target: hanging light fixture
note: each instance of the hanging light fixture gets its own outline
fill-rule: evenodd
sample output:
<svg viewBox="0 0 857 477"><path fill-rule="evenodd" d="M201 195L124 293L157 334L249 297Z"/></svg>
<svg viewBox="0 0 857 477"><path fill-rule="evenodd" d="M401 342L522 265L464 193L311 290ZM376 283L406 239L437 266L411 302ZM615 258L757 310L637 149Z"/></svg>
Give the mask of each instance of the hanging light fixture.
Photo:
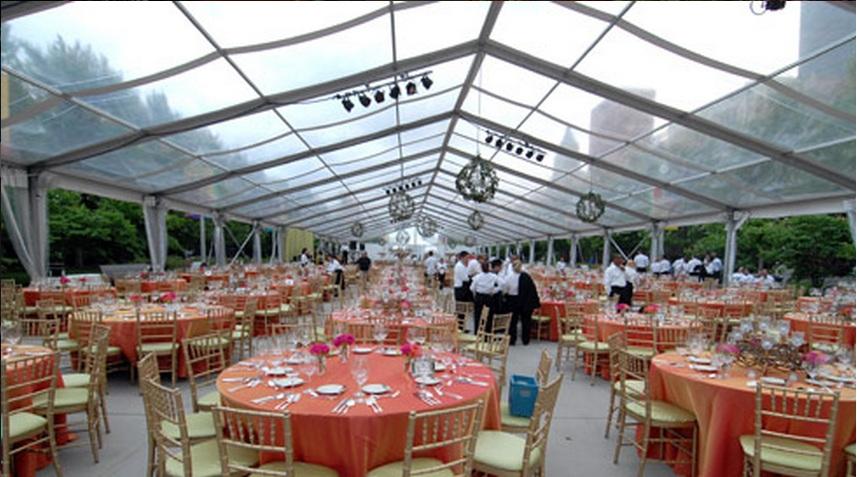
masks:
<svg viewBox="0 0 857 477"><path fill-rule="evenodd" d="M415 204L412 198L403 191L397 191L391 195L388 208L391 218L397 222L401 222L409 219L413 216L415 209Z"/></svg>
<svg viewBox="0 0 857 477"><path fill-rule="evenodd" d="M416 94L417 90L416 84L412 81L409 81L406 85L406 94L410 96Z"/></svg>
<svg viewBox="0 0 857 477"><path fill-rule="evenodd" d="M384 91L380 89L376 91L374 95L374 99L376 103L383 103L385 99L385 95Z"/></svg>
<svg viewBox="0 0 857 477"><path fill-rule="evenodd" d="M371 99L367 96L364 94L360 94L358 97L360 103L365 107L369 107L371 104Z"/></svg>
<svg viewBox="0 0 857 477"><path fill-rule="evenodd" d="M456 188L465 200L472 200L479 203L483 203L492 199L496 191L499 180L496 172L491 164L481 158L478 154L468 165L464 166L458 174L456 180Z"/></svg>
<svg viewBox="0 0 857 477"><path fill-rule="evenodd" d="M410 239L410 237L408 233L404 230L399 230L396 236L396 243L402 246L407 245Z"/></svg>
<svg viewBox="0 0 857 477"><path fill-rule="evenodd" d="M477 242L475 237L471 235L469 235L465 238L464 242L468 247L472 247L476 245Z"/></svg>
<svg viewBox="0 0 857 477"><path fill-rule="evenodd" d="M354 107L354 103L347 97L346 97L342 100L342 104L344 108L347 112L350 112Z"/></svg>
<svg viewBox="0 0 857 477"><path fill-rule="evenodd" d="M468 223L473 230L479 230L484 224L484 218L479 211L474 210L467 219Z"/></svg>
<svg viewBox="0 0 857 477"><path fill-rule="evenodd" d="M432 86L433 82L426 73L420 80L424 88L427 90Z"/></svg>
<svg viewBox="0 0 857 477"><path fill-rule="evenodd" d="M396 99L400 96L401 92L401 90L398 84L394 84L391 88L389 94L391 98Z"/></svg>
<svg viewBox="0 0 857 477"><path fill-rule="evenodd" d="M422 214L417 217L416 228L418 232L422 237L426 238L430 238L436 233L437 229L437 225L433 219L429 215Z"/></svg>
<svg viewBox="0 0 857 477"><path fill-rule="evenodd" d="M358 221L352 224L350 229L351 233L353 236L358 238L362 236L364 231L364 228L362 223Z"/></svg>

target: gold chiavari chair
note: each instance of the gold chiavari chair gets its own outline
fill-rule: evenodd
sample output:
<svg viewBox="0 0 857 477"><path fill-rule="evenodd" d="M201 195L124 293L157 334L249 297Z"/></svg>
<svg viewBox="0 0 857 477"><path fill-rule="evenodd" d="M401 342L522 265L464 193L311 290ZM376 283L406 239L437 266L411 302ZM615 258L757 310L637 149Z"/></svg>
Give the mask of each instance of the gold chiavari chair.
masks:
<svg viewBox="0 0 857 477"><path fill-rule="evenodd" d="M846 459L846 477L855 477L855 443L852 443L844 448L844 452Z"/></svg>
<svg viewBox="0 0 857 477"><path fill-rule="evenodd" d="M249 473L255 476L276 477L310 476L323 477L335 477L339 474L332 469L315 464L295 461L294 457L291 421L289 413L275 413L245 410L217 406L212 411L217 432L217 443L219 451L220 475L243 475ZM273 461L256 468L251 456L263 453L283 454L283 460Z"/></svg>
<svg viewBox="0 0 857 477"><path fill-rule="evenodd" d="M478 434L474 459L474 470L499 477L521 477L533 475L545 476L544 464L548 445L548 440L556 403L560 391L563 375L561 374L548 383L540 387L533 414L529 421L529 426L525 439L515 434L499 431L482 431Z"/></svg>
<svg viewBox="0 0 857 477"><path fill-rule="evenodd" d="M516 416L511 414L508 402L503 402L501 405L501 430L505 432L516 433L525 433L529 428L529 418ZM547 350L542 350L540 357L539 365L536 370L536 380L539 386L546 386L550 377L550 369L552 364L552 360Z"/></svg>
<svg viewBox="0 0 857 477"><path fill-rule="evenodd" d="M449 321L445 323L431 324L426 327L426 344L430 346L437 343L451 343L454 349L457 349L458 343L457 335L458 336L457 322L453 321Z"/></svg>
<svg viewBox="0 0 857 477"><path fill-rule="evenodd" d="M176 313L154 312L138 312L136 316L136 353L138 357L143 356L149 353L153 353L158 357L160 371L167 371L171 373L172 384L175 385L176 380L177 354L179 347L177 340L178 321ZM168 367L161 367L164 359L168 360ZM132 369L137 364L133 362Z"/></svg>
<svg viewBox="0 0 857 477"><path fill-rule="evenodd" d="M272 295L265 298L265 308L261 308L257 301L257 307L255 315L257 319L262 320L264 324L264 328L266 331L270 329L270 325L276 323L280 323L282 313L281 309L282 301L280 295Z"/></svg>
<svg viewBox="0 0 857 477"><path fill-rule="evenodd" d="M477 402L441 410L410 413L405 441L404 460L390 463L371 470L366 477L376 477L399 476L405 477L418 476L432 476L467 477L471 475L477 443L477 437L482 426L484 404L481 400ZM417 457L438 449L446 448L454 445L462 450L460 455L446 462L431 457Z"/></svg>
<svg viewBox="0 0 857 477"><path fill-rule="evenodd" d="M224 307L212 307L206 309L206 318L209 328L209 332L218 335L220 344L228 360L231 355L233 335L235 327L234 311Z"/></svg>
<svg viewBox="0 0 857 477"><path fill-rule="evenodd" d="M510 335L495 335L482 333L476 343L472 354L473 358L481 362L492 370L497 381L498 385L498 392L502 394L502 390L506 381L507 364L510 345Z"/></svg>
<svg viewBox="0 0 857 477"><path fill-rule="evenodd" d="M643 477L648 456L648 451L651 444L667 444L676 448L678 456L683 455L690 459L668 459L664 463L685 463L690 465L694 476L696 468L696 453L697 429L695 416L690 412L666 402L652 399L648 380L649 370L649 360L625 351L619 351L620 388L619 433L614 453L614 464L618 463L619 454L622 446L632 446L636 448L640 457L637 477ZM630 425L640 426L639 434L643 437L638 441L635 435L626 436L626 427ZM682 431L692 429L692 436L690 440ZM653 428L657 428L660 434L654 437L650 435ZM643 383L641 391L638 383Z"/></svg>
<svg viewBox="0 0 857 477"><path fill-rule="evenodd" d="M287 336L292 335L295 342L305 346L317 341L317 340L314 334L314 327L311 323L292 321L294 322L272 324L269 330L269 336ZM359 343L362 340L355 340Z"/></svg>
<svg viewBox="0 0 857 477"><path fill-rule="evenodd" d="M500 335L508 334L510 328L512 313L495 314L492 320L492 330L490 330L490 333Z"/></svg>
<svg viewBox="0 0 857 477"><path fill-rule="evenodd" d="M0 381L0 407L2 414L0 430L2 449L2 475L7 476L15 475L12 471L12 463L16 455L22 452L38 451L45 452L43 446L47 443L55 472L58 477L63 476L58 457L54 419L54 411L58 362L62 358L57 352L39 356L29 356L18 358L3 358L0 362L3 377ZM35 405L37 398L42 407L37 410Z"/></svg>
<svg viewBox="0 0 857 477"><path fill-rule="evenodd" d="M586 360L590 358L591 364L591 376L590 385L594 385L598 370L599 362L603 356L608 354L609 350L607 343L599 340L600 334L600 318L596 313L588 318L582 319L580 328L584 339L577 343L573 353L574 357L572 367L572 380L575 379L578 366L578 360L582 356L585 364Z"/></svg>
<svg viewBox="0 0 857 477"><path fill-rule="evenodd" d="M613 420L613 415L616 410L616 398L621 391L620 353L626 350L627 344L625 332L618 332L609 336L607 340L609 364L610 380L611 385L608 410L605 429L605 439L609 437L610 428ZM636 381L629 381L627 385L637 387L642 393L642 387L640 382ZM618 418L616 424L618 426Z"/></svg>
<svg viewBox="0 0 857 477"><path fill-rule="evenodd" d="M219 335L215 333L184 339L181 346L184 356L192 403L192 408L195 413L200 411L209 410L214 406L220 403L220 396L215 386L218 375L227 367L227 361L225 355L225 350L221 344ZM205 392L205 388L210 390Z"/></svg>
<svg viewBox="0 0 857 477"><path fill-rule="evenodd" d="M148 431L155 445L156 475L173 477L210 476L221 476L221 457L216 439L207 439L196 442L192 440L187 417L184 410L181 393L179 389L165 387L153 379L141 379L140 384L143 390L144 405L148 407ZM252 451L231 452L227 459L248 467L254 467L258 462L258 452Z"/></svg>
<svg viewBox="0 0 857 477"><path fill-rule="evenodd" d="M648 316L629 318L626 314L625 319L625 341L626 351L649 360L657 353L656 342L658 331L657 321Z"/></svg>
<svg viewBox="0 0 857 477"><path fill-rule="evenodd" d="M81 372L66 373L62 373L63 385L66 388L86 388L92 383L92 373L96 371L93 360L98 359L103 360L100 364L101 375L99 381L99 401L100 411L105 428L105 433L110 433L110 429L107 414L106 398L108 386L107 379L107 353L105 352L103 356L98 356L92 357L84 354L81 360L82 366ZM108 341L108 350L109 348L109 342L110 328L106 326L94 323L89 341L89 349L92 349L94 343L106 336Z"/></svg>
<svg viewBox="0 0 857 477"><path fill-rule="evenodd" d="M833 353L841 346L844 340L844 330L846 325L839 316L823 314L810 314L806 339L811 349L822 351L826 353Z"/></svg>
<svg viewBox="0 0 857 477"><path fill-rule="evenodd" d="M582 332L581 325L583 314L581 308L575 304L566 303L565 308L565 315L559 318L560 334L557 341L556 368L559 372L563 362L569 360L570 354L580 341L584 339Z"/></svg>
<svg viewBox="0 0 857 477"><path fill-rule="evenodd" d="M82 354L82 359L85 363L83 369L89 371L89 381L84 387L68 388L61 388L56 390L52 412L69 415L81 413L86 414L86 429L75 429L74 432L86 432L89 437L91 454L95 463L99 462L98 449L103 446L100 423L108 421L101 413L107 406L102 406L101 398L104 387L102 381L104 374L103 366L105 362L109 336L109 329L105 327L97 327L92 333L91 344L88 351ZM46 398L38 397L33 399L33 411L40 415L47 416L50 405ZM70 428L70 425L66 423L56 426Z"/></svg>
<svg viewBox="0 0 857 477"><path fill-rule="evenodd" d="M473 315L473 306L474 306L472 302L461 302L455 301L454 310L458 320L458 324L460 331L466 331L467 327L466 326L467 318ZM466 334L462 334L462 337L466 336ZM463 339L463 341L468 341L467 339ZM470 340L471 343L474 340ZM474 338L475 341L475 335Z"/></svg>
<svg viewBox="0 0 857 477"><path fill-rule="evenodd" d="M258 302L254 299L249 299L243 302L243 308L236 310L233 308L236 319L236 324L232 334L233 350L237 348L238 354L238 360L244 360L245 349L248 357L253 355L253 338L255 330L255 315Z"/></svg>
<svg viewBox="0 0 857 477"><path fill-rule="evenodd" d="M744 476L760 477L762 471L791 476L827 476L830 471L830 462L839 406L839 393L820 390L803 390L759 383L756 389L754 434L740 436L739 441L744 453ZM801 435L799 430L811 427L818 433L814 436Z"/></svg>
<svg viewBox="0 0 857 477"><path fill-rule="evenodd" d="M716 343L723 342L727 328L725 320L721 315L719 309L701 306L696 320L699 324L702 333L706 336L708 340Z"/></svg>

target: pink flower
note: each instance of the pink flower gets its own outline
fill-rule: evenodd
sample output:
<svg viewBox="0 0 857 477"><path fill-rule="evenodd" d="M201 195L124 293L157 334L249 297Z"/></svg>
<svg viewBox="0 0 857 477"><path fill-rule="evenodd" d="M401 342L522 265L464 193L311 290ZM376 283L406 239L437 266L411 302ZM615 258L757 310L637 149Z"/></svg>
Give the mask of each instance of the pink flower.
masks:
<svg viewBox="0 0 857 477"><path fill-rule="evenodd" d="M86 277L81 277L80 279L79 277L79 282L82 283L86 283L87 281Z"/></svg>
<svg viewBox="0 0 857 477"><path fill-rule="evenodd" d="M330 352L330 348L327 344L318 342L314 343L310 346L310 354L317 356L325 356Z"/></svg>
<svg viewBox="0 0 857 477"><path fill-rule="evenodd" d="M142 301L142 297L140 295L136 294L132 294L129 298L129 300L133 303L138 303Z"/></svg>
<svg viewBox="0 0 857 477"><path fill-rule="evenodd" d="M644 312L647 313L656 313L659 309L658 305L656 304L650 304L645 307L644 308Z"/></svg>
<svg viewBox="0 0 857 477"><path fill-rule="evenodd" d="M174 292L170 291L165 293L161 295L160 300L163 303L171 303L176 300L176 295Z"/></svg>
<svg viewBox="0 0 857 477"><path fill-rule="evenodd" d="M820 351L813 350L806 353L803 358L804 362L816 366L821 366L829 362L830 358L828 355Z"/></svg>
<svg viewBox="0 0 857 477"><path fill-rule="evenodd" d="M410 301L406 300L402 300L401 303L401 308L405 309L409 309L411 308L411 304Z"/></svg>
<svg viewBox="0 0 857 477"><path fill-rule="evenodd" d="M353 345L355 342L355 337L350 334L340 334L334 338L333 342L334 346L340 347L344 346Z"/></svg>
<svg viewBox="0 0 857 477"><path fill-rule="evenodd" d="M403 355L413 358L419 356L421 352L420 346L415 343L407 342L401 346L400 350Z"/></svg>
<svg viewBox="0 0 857 477"><path fill-rule="evenodd" d="M716 348L716 352L724 354L736 355L740 353L740 349L736 345L729 343L719 343Z"/></svg>
<svg viewBox="0 0 857 477"><path fill-rule="evenodd" d="M401 290L406 293L410 290L410 288L406 286L403 286Z"/></svg>
<svg viewBox="0 0 857 477"><path fill-rule="evenodd" d="M617 311L622 312L628 309L629 307L627 304L623 303L618 303L616 307Z"/></svg>
<svg viewBox="0 0 857 477"><path fill-rule="evenodd" d="M65 285L69 283L70 281L71 280L67 277L63 275L64 276L61 276L59 280L60 284Z"/></svg>

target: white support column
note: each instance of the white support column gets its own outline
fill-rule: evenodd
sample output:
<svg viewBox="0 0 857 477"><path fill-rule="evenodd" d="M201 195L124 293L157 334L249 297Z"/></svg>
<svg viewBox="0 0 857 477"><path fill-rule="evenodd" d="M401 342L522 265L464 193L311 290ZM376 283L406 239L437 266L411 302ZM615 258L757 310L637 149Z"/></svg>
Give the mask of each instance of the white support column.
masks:
<svg viewBox="0 0 857 477"><path fill-rule="evenodd" d="M569 253L569 266L574 269L577 265L577 260L578 256L577 255L579 240L578 234L572 234L570 242L571 242Z"/></svg>
<svg viewBox="0 0 857 477"><path fill-rule="evenodd" d="M143 205L144 219L144 223L152 271L156 272L160 272L164 271L167 252L167 245L166 222L167 209L161 198L153 196L146 196Z"/></svg>
<svg viewBox="0 0 857 477"><path fill-rule="evenodd" d="M215 258L215 262L218 267L226 267L226 252L224 231L225 221L221 214L217 213L213 218L214 226L214 235L213 239L214 243Z"/></svg>
<svg viewBox="0 0 857 477"><path fill-rule="evenodd" d="M41 174L28 177L29 200L31 215L31 224L32 230L31 235L33 242L33 259L39 270L41 276L47 276L49 269L49 232L48 209L48 189L45 178Z"/></svg>
<svg viewBox="0 0 857 477"><path fill-rule="evenodd" d="M603 236L604 240L603 250L602 255L602 265L605 270L611 261L610 244L612 240L612 234L609 229L605 228Z"/></svg>
<svg viewBox="0 0 857 477"><path fill-rule="evenodd" d="M530 240L529 249L529 258L528 262L529 264L533 264L535 260L535 245L536 241L534 240Z"/></svg>
<svg viewBox="0 0 857 477"><path fill-rule="evenodd" d="M652 222L650 230L650 249L649 256L652 264L656 261L659 256L659 251L658 253L659 246L658 242L659 238L659 231L661 228L657 222Z"/></svg>
<svg viewBox="0 0 857 477"><path fill-rule="evenodd" d="M252 236L253 234L253 245L252 243L253 260L256 265L261 264L262 259L261 232L261 224L256 220L253 225Z"/></svg>
<svg viewBox="0 0 857 477"><path fill-rule="evenodd" d="M285 228L281 226L276 228L277 261L280 263L284 263L287 259L287 257L284 257L285 243Z"/></svg>
<svg viewBox="0 0 857 477"><path fill-rule="evenodd" d="M665 231L664 227L662 225L658 227L656 257L663 257L664 255Z"/></svg>
<svg viewBox="0 0 857 477"><path fill-rule="evenodd" d="M200 249L200 253L201 261L205 263L207 254L206 247L206 235L205 216L200 214L199 219L200 227L199 231Z"/></svg>
<svg viewBox="0 0 857 477"><path fill-rule="evenodd" d="M517 241L515 245L515 253L518 257L520 260L521 256L521 242L519 241Z"/></svg>
<svg viewBox="0 0 857 477"><path fill-rule="evenodd" d="M745 213L740 216L735 212L730 212L727 217L725 226L726 232L726 239L724 257L724 264L722 272L724 286L728 285L735 269L737 245L737 234L739 229L750 216Z"/></svg>
<svg viewBox="0 0 857 477"><path fill-rule="evenodd" d="M547 252L546 265L550 266L554 264L554 238L551 236L548 237Z"/></svg>

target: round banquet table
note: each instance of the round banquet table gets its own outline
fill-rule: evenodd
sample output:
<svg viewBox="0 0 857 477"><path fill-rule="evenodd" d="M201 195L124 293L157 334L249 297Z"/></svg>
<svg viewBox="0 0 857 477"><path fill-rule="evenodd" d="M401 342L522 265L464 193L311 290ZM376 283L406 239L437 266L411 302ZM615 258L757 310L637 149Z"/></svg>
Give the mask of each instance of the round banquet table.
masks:
<svg viewBox="0 0 857 477"><path fill-rule="evenodd" d="M719 316L728 316L732 318L738 318L750 316L754 310L754 303L748 301L728 302L717 300L692 301L684 300L675 297L669 298L669 305L686 307L701 307L719 310Z"/></svg>
<svg viewBox="0 0 857 477"><path fill-rule="evenodd" d="M791 324L791 329L794 331L798 331L808 333L810 320L809 314L800 312L791 312L784 315L784 319L788 320ZM842 323L841 327L843 328L843 337L846 343L853 348L855 345L855 325L854 321L849 323Z"/></svg>
<svg viewBox="0 0 857 477"><path fill-rule="evenodd" d="M172 291L177 292L187 290L188 282L182 279L176 279L174 280L143 280L140 284L140 289L142 293L153 293L161 291ZM160 287L169 287L169 290L164 290Z"/></svg>
<svg viewBox="0 0 857 477"><path fill-rule="evenodd" d="M596 300L587 300L579 302L571 301L567 302L556 300L542 300L538 315L551 317L549 336L549 341L558 341L560 333L560 319L566 316L567 308L572 306L578 309L579 312L586 314L592 314L597 313L599 304Z"/></svg>
<svg viewBox="0 0 857 477"><path fill-rule="evenodd" d="M84 288L72 288L68 287L54 290L41 290L37 288L24 288L23 291L25 306L31 307L36 305L37 301L40 300L44 292L62 293L63 294L66 305L71 305L73 296L116 296L116 289L112 287Z"/></svg>
<svg viewBox="0 0 857 477"><path fill-rule="evenodd" d="M813 297L799 297L795 304L795 310L801 312L811 311L812 306L816 307L816 311L825 312L829 312L833 305L833 300L829 298ZM840 306L837 312L846 313L851 313L854 308L854 303L850 303Z"/></svg>
<svg viewBox="0 0 857 477"><path fill-rule="evenodd" d="M350 325L367 325L371 323L379 323L384 325L393 332L388 334L388 345L391 340L400 343L408 340L409 330L413 328L427 328L431 326L440 326L447 325L451 327L457 327L457 318L454 314L434 313L431 322L424 318L413 316L405 317L400 314L389 315L361 309L356 311L352 309L332 312L325 325L326 336L332 336L338 327L344 327L350 334L356 334ZM376 316L378 321L373 320Z"/></svg>
<svg viewBox="0 0 857 477"><path fill-rule="evenodd" d="M688 368L685 359L676 353L664 353L653 358L650 370L650 385L653 398L674 404L695 414L699 428L697 449L698 467L697 477L737 477L742 475L743 452L739 443L739 436L754 433L755 399L755 389L747 386L746 370L738 366L733 368L728 379L713 379L705 377L707 373L700 373ZM843 447L855 440L855 390L847 387L842 389L831 463L832 475L841 474L844 469ZM690 475L689 468L674 468L679 475Z"/></svg>
<svg viewBox="0 0 857 477"><path fill-rule="evenodd" d="M117 308L113 313L105 313L103 317L103 324L110 327L109 344L120 348L123 356L131 363L137 363L136 337L137 333L136 311L133 307ZM193 306L182 306L178 311L177 322L178 320L177 339L179 344L186 338L190 338L208 333L210 328L205 311ZM183 353L179 350L177 354L178 358L177 367L177 375L181 377L187 376ZM160 306L145 306L140 311L145 312L165 312L164 308ZM71 322L70 337L75 339L76 333L73 319ZM227 310L232 314L232 310L222 307L218 307Z"/></svg>
<svg viewBox="0 0 857 477"><path fill-rule="evenodd" d="M294 451L294 459L333 468L343 477L365 476L369 470L387 463L403 459L408 418L410 411L437 410L474 402L481 398L486 404L483 428L495 430L500 428L499 392L491 370L481 364L471 361L457 371L489 385L481 386L455 382L444 389L462 396L462 401L448 396L441 398L442 404L430 407L413 394L419 388L404 371L404 358L400 356L385 356L374 352L367 355L351 355L349 363L341 363L338 357L329 357L324 374L307 378L305 372L308 367L316 368L315 362L291 367L309 382L290 390L297 393L326 384L341 384L346 386L345 393L335 398L320 397L316 399L305 393L300 401L289 406L291 416ZM256 404L251 400L279 392L266 385L229 392L237 385L226 378L258 377L258 371L254 368L238 364L227 369L218 377L217 386L223 405L272 413L279 400ZM350 366L358 358L366 359L369 372L368 383L383 383L400 392L399 397L377 399L384 411L375 415L367 405L357 404L342 416L331 413L334 406L346 396L352 396L357 390L357 385L351 375ZM449 450L432 455L437 458L447 461L455 456ZM262 463L283 458L275 455L262 455ZM451 374L443 372L437 375L443 378ZM268 356L264 360L269 362L276 357Z"/></svg>
<svg viewBox="0 0 857 477"><path fill-rule="evenodd" d="M47 467L51 462L50 453L27 451L16 454L14 459L15 475L19 477L34 477L37 470ZM40 356L49 357L52 352L48 347L28 345L9 345L3 344L0 350L4 360L28 358ZM66 426L66 414L55 414L54 419L57 445L61 446L76 439L76 435L70 432ZM58 373L56 385L58 389L64 387L62 375ZM15 373L14 368L10 368L7 372Z"/></svg>

